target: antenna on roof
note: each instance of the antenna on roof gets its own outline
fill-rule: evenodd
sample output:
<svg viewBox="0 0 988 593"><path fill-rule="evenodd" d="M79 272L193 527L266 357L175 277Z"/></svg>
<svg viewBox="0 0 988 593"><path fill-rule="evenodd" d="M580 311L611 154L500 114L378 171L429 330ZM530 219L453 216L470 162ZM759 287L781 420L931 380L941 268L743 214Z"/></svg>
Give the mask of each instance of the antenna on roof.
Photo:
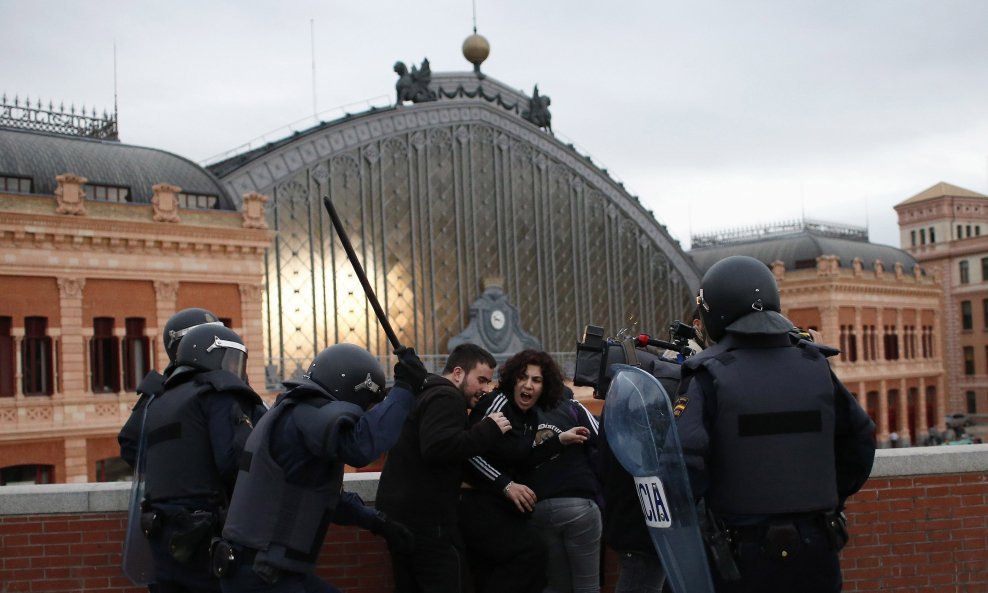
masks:
<svg viewBox="0 0 988 593"><path fill-rule="evenodd" d="M116 42L114 38L113 45L113 76L114 98L114 113L113 115L114 125L117 129L117 133L119 133L118 106L117 95L117 63Z"/></svg>
<svg viewBox="0 0 988 593"><path fill-rule="evenodd" d="M313 118L318 124L318 117L316 89L316 68L315 59L314 36L314 19L310 19L310 40L312 69L312 94L313 114Z"/></svg>
<svg viewBox="0 0 988 593"><path fill-rule="evenodd" d="M801 179L800 186L801 210L801 222L805 223L806 218L805 213L805 194L804 183Z"/></svg>
<svg viewBox="0 0 988 593"><path fill-rule="evenodd" d="M473 16L473 31L476 35L477 31L476 7L476 0L472 0Z"/></svg>

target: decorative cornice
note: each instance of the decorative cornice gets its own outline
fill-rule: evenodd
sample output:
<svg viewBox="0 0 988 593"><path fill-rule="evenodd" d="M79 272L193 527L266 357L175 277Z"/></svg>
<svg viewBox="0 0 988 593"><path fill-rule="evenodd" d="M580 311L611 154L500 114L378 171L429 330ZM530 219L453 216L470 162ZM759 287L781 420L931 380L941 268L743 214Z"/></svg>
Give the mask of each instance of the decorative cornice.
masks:
<svg viewBox="0 0 988 593"><path fill-rule="evenodd" d="M370 143L401 133L411 133L441 125L459 125L482 124L487 125L519 142L530 144L539 151L532 159L551 157L594 186L626 215L637 221L642 232L653 240L666 255L694 292L699 285L699 274L681 247L655 219L653 215L603 170L594 165L590 160L546 133L484 101L436 101L366 114L307 134L251 161L225 176L222 181L231 193L237 195L256 191L265 192L303 170L345 153L356 152ZM468 140L457 127L454 133L464 142Z"/></svg>
<svg viewBox="0 0 988 593"><path fill-rule="evenodd" d="M127 254L158 255L172 253L179 250L207 251L211 253L254 255L263 252L270 244L274 233L256 229L194 226L181 224L165 226L149 222L117 221L106 219L56 217L51 215L27 214L6 211L0 226L0 247L30 249L41 247Z"/></svg>

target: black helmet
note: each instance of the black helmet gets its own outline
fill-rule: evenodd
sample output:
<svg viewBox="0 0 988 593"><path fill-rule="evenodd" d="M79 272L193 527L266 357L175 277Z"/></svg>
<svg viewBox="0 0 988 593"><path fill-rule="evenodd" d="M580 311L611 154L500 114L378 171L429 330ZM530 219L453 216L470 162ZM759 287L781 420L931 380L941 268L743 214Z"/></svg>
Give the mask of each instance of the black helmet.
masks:
<svg viewBox="0 0 988 593"><path fill-rule="evenodd" d="M765 264L750 256L730 256L719 261L709 268L703 277L697 301L702 321L707 334L715 341L720 341L725 332L748 334L786 334L792 327L792 323L780 314L781 306L778 288L774 275Z"/></svg>
<svg viewBox="0 0 988 593"><path fill-rule="evenodd" d="M385 377L383 369L376 357L366 350L355 345L343 343L331 346L323 350L315 357L302 381L295 383L285 382L288 386L313 383L336 399L353 403L366 410L373 402L379 400L385 384Z"/></svg>
<svg viewBox="0 0 988 593"><path fill-rule="evenodd" d="M179 375L190 369L202 371L225 370L246 381L247 348L238 334L222 325L203 324L189 329L179 344L175 362L176 368L174 375Z"/></svg>
<svg viewBox="0 0 988 593"><path fill-rule="evenodd" d="M165 324L163 334L164 345L170 362L175 362L179 344L182 339L191 328L204 324L222 325L215 314L207 310L199 308L188 308L174 314Z"/></svg>

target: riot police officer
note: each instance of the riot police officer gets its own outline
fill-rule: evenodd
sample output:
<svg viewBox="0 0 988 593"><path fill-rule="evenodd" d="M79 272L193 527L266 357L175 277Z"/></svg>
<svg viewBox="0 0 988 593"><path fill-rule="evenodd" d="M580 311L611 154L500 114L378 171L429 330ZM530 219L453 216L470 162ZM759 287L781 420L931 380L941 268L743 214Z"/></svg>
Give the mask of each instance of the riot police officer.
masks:
<svg viewBox="0 0 988 593"><path fill-rule="evenodd" d="M380 399L384 389L384 372L376 358L360 347L339 343L318 353L303 380L291 384L250 436L222 538L213 555L215 571L222 576L221 583L224 592L253 591L337 591L312 574L329 524L338 519L344 464L361 467L372 462L393 445L428 373L412 349L399 349L394 384L384 401L367 410ZM378 516L384 535L396 532L386 517Z"/></svg>
<svg viewBox="0 0 988 593"><path fill-rule="evenodd" d="M164 382L165 392L148 406L145 428L147 452L146 487L142 525L150 541L157 590L165 593L191 591L219 591L219 584L209 571L209 542L221 529L221 519L236 479L238 458L254 423L259 420L264 410L262 399L246 384L247 350L241 338L233 331L221 325L203 324L189 329L178 346L173 367Z"/></svg>
<svg viewBox="0 0 988 593"><path fill-rule="evenodd" d="M163 340L169 363L163 374L151 369L137 386L138 400L133 408L130 416L118 434L121 456L131 467L136 467L138 451L145 408L151 399L162 394L165 390L164 381L173 369L178 347L182 339L191 328L204 324L223 325L214 314L206 309L196 308L187 308L173 315L164 325Z"/></svg>
<svg viewBox="0 0 988 593"><path fill-rule="evenodd" d="M695 497L703 499L714 522L726 533L735 566L716 565L713 578L718 592L834 592L842 588L838 552L848 537L841 512L846 499L860 489L869 475L874 457L874 424L832 372L825 356L833 350L789 336L793 325L782 315L776 278L764 263L748 256L732 256L715 263L704 275L698 300L700 314L709 339L717 343L685 362L676 406L682 408L677 423Z"/></svg>

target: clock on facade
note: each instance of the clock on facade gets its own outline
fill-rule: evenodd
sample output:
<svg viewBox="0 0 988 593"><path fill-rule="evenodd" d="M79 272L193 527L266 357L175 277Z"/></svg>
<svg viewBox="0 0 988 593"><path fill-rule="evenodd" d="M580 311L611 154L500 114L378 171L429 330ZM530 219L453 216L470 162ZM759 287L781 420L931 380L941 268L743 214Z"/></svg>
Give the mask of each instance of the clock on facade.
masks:
<svg viewBox="0 0 988 593"><path fill-rule="evenodd" d="M501 330L505 325L506 319L503 311L499 310L494 310L490 316L490 323L494 330Z"/></svg>

